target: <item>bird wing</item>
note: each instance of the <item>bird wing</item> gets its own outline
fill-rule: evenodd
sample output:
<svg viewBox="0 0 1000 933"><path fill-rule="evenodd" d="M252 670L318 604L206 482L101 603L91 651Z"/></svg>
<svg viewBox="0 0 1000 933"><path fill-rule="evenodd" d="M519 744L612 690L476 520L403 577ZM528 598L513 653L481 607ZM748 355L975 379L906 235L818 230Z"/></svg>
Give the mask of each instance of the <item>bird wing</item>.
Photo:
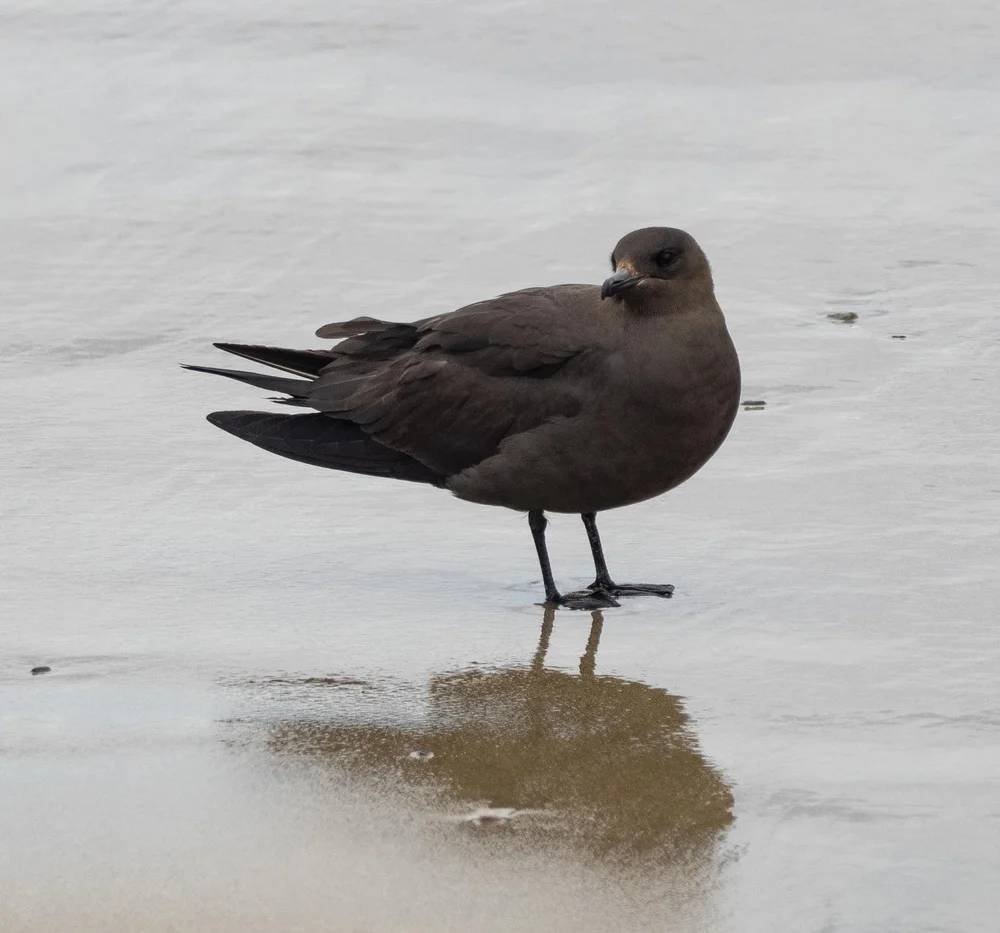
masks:
<svg viewBox="0 0 1000 933"><path fill-rule="evenodd" d="M601 317L594 313L596 289L592 286L561 286L515 292L407 325L361 318L319 328L317 336L347 338L330 350L332 359L305 393L304 402L319 411L354 422L381 444L409 455L439 473L451 475L494 455L504 438L530 430L557 417L572 417L583 405L579 382L568 373L574 362L600 344Z"/></svg>

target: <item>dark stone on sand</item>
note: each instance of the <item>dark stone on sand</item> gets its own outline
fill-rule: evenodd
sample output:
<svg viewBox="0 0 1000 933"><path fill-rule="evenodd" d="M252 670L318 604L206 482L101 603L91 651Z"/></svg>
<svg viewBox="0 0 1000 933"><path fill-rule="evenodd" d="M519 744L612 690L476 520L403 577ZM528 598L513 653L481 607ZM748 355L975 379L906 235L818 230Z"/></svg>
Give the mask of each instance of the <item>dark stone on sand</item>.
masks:
<svg viewBox="0 0 1000 933"><path fill-rule="evenodd" d="M546 603L591 609L618 605L617 596L640 594L671 596L670 584L616 585L607 569L596 525L596 512L641 502L669 491L695 474L724 442L739 408L740 366L715 295L708 260L691 235L673 228L644 228L622 238L611 255L612 273L601 286L580 284L524 289L408 324L361 317L319 328L318 337L341 339L332 349L301 350L223 343L216 347L284 372L279 375L195 366L189 368L225 376L285 396L283 404L314 410L307 414L274 414L256 411L220 411L207 416L211 423L270 452L315 466L422 483L446 489L468 501L527 512L544 580ZM586 592L562 596L554 584L545 542L546 511L581 514L592 551L597 578Z"/></svg>
<svg viewBox="0 0 1000 933"><path fill-rule="evenodd" d="M38 675L47 673L51 672L51 667L47 666L37 666L31 669L31 675Z"/></svg>
<svg viewBox="0 0 1000 933"><path fill-rule="evenodd" d="M834 321L845 323L853 323L857 321L860 316L854 312L835 312L827 314L827 318Z"/></svg>
<svg viewBox="0 0 1000 933"><path fill-rule="evenodd" d="M907 339L907 335L891 335L891 338L895 340L903 340Z"/></svg>

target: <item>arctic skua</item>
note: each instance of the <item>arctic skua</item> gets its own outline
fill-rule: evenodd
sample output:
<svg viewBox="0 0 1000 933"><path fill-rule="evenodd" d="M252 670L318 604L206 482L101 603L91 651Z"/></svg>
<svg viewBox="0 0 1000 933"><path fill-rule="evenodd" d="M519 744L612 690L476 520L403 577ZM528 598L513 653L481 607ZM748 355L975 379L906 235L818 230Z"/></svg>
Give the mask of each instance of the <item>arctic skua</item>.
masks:
<svg viewBox="0 0 1000 933"><path fill-rule="evenodd" d="M526 511L543 578L546 603L584 609L619 605L617 597L642 594L670 597L671 584L616 584L608 572L596 523L596 513L641 502L669 491L695 474L719 448L730 429L739 405L740 364L714 293L709 263L696 241L681 229L650 227L627 234L611 253L612 274L600 286L573 284L523 289L408 324L361 317L320 327L316 336L340 340L330 348L301 350L218 342L215 347L284 372L280 375L196 366L186 368L221 375L285 396L276 402L314 410L304 415L225 410L208 415L209 422L272 453L317 466L433 485L468 501ZM592 552L597 578L585 591L561 594L554 583L545 541L546 512L581 514Z"/></svg>

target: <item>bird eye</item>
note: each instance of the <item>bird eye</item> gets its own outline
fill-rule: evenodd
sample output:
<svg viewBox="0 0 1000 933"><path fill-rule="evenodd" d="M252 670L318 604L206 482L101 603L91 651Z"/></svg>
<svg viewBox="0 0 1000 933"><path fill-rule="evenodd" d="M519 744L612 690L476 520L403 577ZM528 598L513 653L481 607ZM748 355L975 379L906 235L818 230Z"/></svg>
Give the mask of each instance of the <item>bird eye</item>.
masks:
<svg viewBox="0 0 1000 933"><path fill-rule="evenodd" d="M676 260L680 255L680 250L673 248L666 248L657 253L653 258L656 263L662 267L668 266Z"/></svg>

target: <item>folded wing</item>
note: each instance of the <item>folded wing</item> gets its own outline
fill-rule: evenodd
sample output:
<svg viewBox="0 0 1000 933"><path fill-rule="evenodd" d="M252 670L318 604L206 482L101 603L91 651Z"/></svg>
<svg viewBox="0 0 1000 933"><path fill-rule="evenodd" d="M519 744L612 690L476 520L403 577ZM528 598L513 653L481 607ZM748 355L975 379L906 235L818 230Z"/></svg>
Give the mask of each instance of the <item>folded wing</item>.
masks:
<svg viewBox="0 0 1000 933"><path fill-rule="evenodd" d="M335 444L359 443L362 437L423 467L434 477L447 477L470 467L495 454L504 438L529 431L555 418L574 416L580 409L579 368L602 342L599 338L600 316L580 310L597 299L594 286L561 286L516 292L413 323L393 323L365 317L327 325L316 331L321 338L343 338L332 348L321 351L297 351L217 343L217 347L306 378L271 377L240 371L215 371L223 375L290 395L283 403L313 408L337 423L354 425ZM223 428L222 415L233 414L232 424L293 436L301 446L309 430L318 430L323 422L303 420L309 416L284 416L303 421L301 427L249 421L248 413L217 413L211 417ZM298 457L292 451L282 455L314 462L325 456L318 447ZM361 468L376 450L374 446L357 461Z"/></svg>

